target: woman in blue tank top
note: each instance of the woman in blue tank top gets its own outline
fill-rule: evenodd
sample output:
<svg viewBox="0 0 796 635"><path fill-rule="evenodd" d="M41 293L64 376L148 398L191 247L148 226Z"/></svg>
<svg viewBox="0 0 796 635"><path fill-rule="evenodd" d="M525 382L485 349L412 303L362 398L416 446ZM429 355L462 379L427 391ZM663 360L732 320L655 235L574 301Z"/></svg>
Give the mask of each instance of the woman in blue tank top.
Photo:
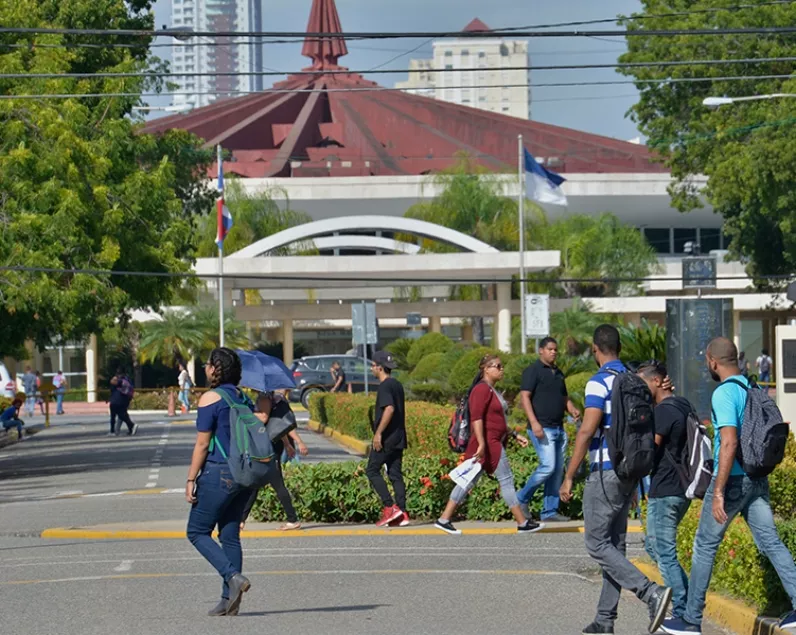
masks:
<svg viewBox="0 0 796 635"><path fill-rule="evenodd" d="M228 452L230 443L230 408L217 392L224 391L237 403L250 403L237 387L241 377L241 363L236 353L229 348L217 348L210 353L205 370L211 390L205 393L199 401L197 419L197 438L186 485L186 499L192 505L187 528L188 539L206 560L216 569L223 579L221 600L217 606L208 613L212 616L237 615L243 594L250 588L250 581L242 575L242 550L240 540L240 520L252 489L242 487L234 481L223 453ZM219 543L212 538L212 532L218 526Z"/></svg>

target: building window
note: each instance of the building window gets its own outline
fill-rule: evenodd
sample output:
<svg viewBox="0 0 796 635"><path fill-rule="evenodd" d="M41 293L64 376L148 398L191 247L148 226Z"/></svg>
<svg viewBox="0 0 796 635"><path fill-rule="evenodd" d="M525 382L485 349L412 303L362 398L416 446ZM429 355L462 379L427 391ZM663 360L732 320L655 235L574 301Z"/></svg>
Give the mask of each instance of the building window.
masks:
<svg viewBox="0 0 796 635"><path fill-rule="evenodd" d="M453 70L453 65L451 64L446 64L445 66L445 70Z"/></svg>
<svg viewBox="0 0 796 635"><path fill-rule="evenodd" d="M486 102L486 96L484 95L480 95L479 98L479 102Z"/></svg>
<svg viewBox="0 0 796 635"><path fill-rule="evenodd" d="M504 112L508 112L510 109L510 107L506 105L505 104L502 108L503 113Z"/></svg>
<svg viewBox="0 0 796 635"><path fill-rule="evenodd" d="M453 56L453 52L451 50L447 50L444 52L444 56L447 57L451 57Z"/></svg>
<svg viewBox="0 0 796 635"><path fill-rule="evenodd" d="M701 227L699 241L702 254L707 254L711 251L721 249L721 229L703 228Z"/></svg>
<svg viewBox="0 0 796 635"><path fill-rule="evenodd" d="M647 241L658 254L667 254L671 253L670 234L670 228L644 228L644 235Z"/></svg>
<svg viewBox="0 0 796 635"><path fill-rule="evenodd" d="M684 248L686 243L690 242L697 243L697 228L674 228L674 253L680 254L684 252Z"/></svg>
<svg viewBox="0 0 796 635"><path fill-rule="evenodd" d="M486 54L485 51L479 51L478 55L479 59L484 59L486 58Z"/></svg>
<svg viewBox="0 0 796 635"><path fill-rule="evenodd" d="M462 104L465 105L469 105L471 102L472 101L468 98L463 98L462 100Z"/></svg>

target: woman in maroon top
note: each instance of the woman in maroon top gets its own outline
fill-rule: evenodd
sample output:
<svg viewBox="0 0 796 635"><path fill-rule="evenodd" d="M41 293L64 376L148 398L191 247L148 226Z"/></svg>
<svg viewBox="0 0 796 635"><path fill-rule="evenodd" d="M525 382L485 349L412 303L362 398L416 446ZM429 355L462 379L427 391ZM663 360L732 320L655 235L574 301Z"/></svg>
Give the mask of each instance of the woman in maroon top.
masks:
<svg viewBox="0 0 796 635"><path fill-rule="evenodd" d="M445 510L436 523L436 527L450 534L460 534L451 521L456 509L485 472L493 476L498 480L504 501L509 506L518 526L518 532L533 534L544 526L526 518L522 512L516 493L513 475L505 449L510 433L523 448L528 446L528 439L509 430L506 417L508 407L502 395L494 389L495 384L503 378L504 368L499 357L495 355L485 355L479 364L479 373L469 394L468 401L472 433L464 459L477 458L482 464L482 469L470 483L466 489L457 485L454 489Z"/></svg>

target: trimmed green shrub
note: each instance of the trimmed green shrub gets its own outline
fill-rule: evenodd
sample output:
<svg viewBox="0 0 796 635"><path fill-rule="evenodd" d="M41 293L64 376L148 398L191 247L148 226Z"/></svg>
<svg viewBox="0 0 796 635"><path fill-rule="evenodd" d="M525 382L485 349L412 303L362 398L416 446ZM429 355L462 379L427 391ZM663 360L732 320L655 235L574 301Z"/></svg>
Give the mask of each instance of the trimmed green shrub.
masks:
<svg viewBox="0 0 796 635"><path fill-rule="evenodd" d="M579 410L583 411L585 395L585 388L588 382L595 373L591 371L587 371L572 375L566 378L567 391L572 401L577 406Z"/></svg>
<svg viewBox="0 0 796 635"><path fill-rule="evenodd" d="M455 346L450 338L440 333L428 333L415 341L410 348L406 359L408 367L414 369L423 358L428 355L434 353L445 353Z"/></svg>
<svg viewBox="0 0 796 635"><path fill-rule="evenodd" d="M505 372L503 381L499 384L499 389L504 391L504 394L508 400L512 401L516 395L520 393L522 375L526 368L527 368L537 360L537 355L533 354L520 355L515 355L505 356L503 362L505 366Z"/></svg>
<svg viewBox="0 0 796 635"><path fill-rule="evenodd" d="M485 354L498 354L498 352L486 347L480 347L465 353L453 367L448 378L448 383L455 398L459 398L468 392L474 379L478 372L480 361ZM504 353L504 357L508 359L509 355Z"/></svg>
<svg viewBox="0 0 796 635"><path fill-rule="evenodd" d="M440 352L436 352L427 355L422 358L415 367L410 376L413 381L421 382L425 382L431 379L439 376L439 372L444 358L444 353Z"/></svg>
<svg viewBox="0 0 796 635"><path fill-rule="evenodd" d="M392 354L400 370L408 370L407 357L409 351L416 340L405 338L400 338L390 343L385 346L385 349Z"/></svg>
<svg viewBox="0 0 796 635"><path fill-rule="evenodd" d="M447 379L451 371L458 361L468 352L481 347L481 345L475 342L469 341L465 341L457 343L445 353L442 365L445 370L445 375L444 379Z"/></svg>
<svg viewBox="0 0 796 635"><path fill-rule="evenodd" d="M783 518L792 519L796 520L796 459L788 457L783 462L769 477L770 499L772 509L774 514Z"/></svg>
<svg viewBox="0 0 796 635"><path fill-rule="evenodd" d="M409 401L419 401L442 405L451 404L451 391L447 384L436 382L409 382L406 387L406 399Z"/></svg>

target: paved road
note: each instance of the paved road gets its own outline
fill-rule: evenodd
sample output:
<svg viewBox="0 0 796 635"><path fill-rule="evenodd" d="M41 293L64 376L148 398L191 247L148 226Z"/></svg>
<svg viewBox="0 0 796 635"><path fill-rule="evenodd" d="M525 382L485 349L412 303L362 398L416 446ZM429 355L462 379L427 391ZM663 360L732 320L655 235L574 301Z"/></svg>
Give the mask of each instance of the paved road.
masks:
<svg viewBox="0 0 796 635"><path fill-rule="evenodd" d="M135 438L103 438L104 421L54 427L0 453L0 592L5 616L13 621L14 635L53 633L60 635L174 635L178 633L229 633L228 620L204 616L218 598L218 577L185 540L46 540L38 537L45 527L185 519L188 512L180 494L155 494L147 492L182 488L193 436L190 426L148 423ZM472 536L392 536L302 537L244 540L246 569L254 584L233 627L237 635L260 635L265 632L344 634L504 634L575 635L591 620L600 586L579 534ZM621 605L617 634L634 635L646 632L646 608L630 595ZM345 452L307 431L305 435L316 460L348 458ZM149 489L153 458L161 448L157 486ZM631 535L631 555L641 555L641 535ZM46 498L72 490L83 492L73 498ZM131 494L105 495L124 490L144 490Z"/></svg>

